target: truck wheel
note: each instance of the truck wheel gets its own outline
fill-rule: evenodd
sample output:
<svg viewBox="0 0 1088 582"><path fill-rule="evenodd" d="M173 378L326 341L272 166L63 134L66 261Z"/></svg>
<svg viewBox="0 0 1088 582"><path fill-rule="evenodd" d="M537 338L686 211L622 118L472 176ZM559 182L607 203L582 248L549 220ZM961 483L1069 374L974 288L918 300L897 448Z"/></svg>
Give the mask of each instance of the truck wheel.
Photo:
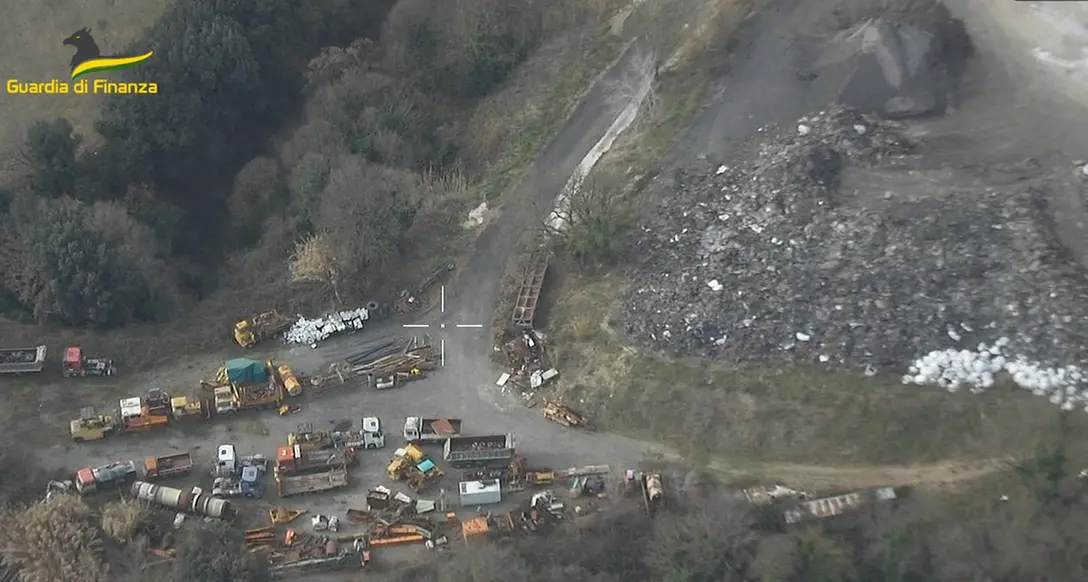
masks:
<svg viewBox="0 0 1088 582"><path fill-rule="evenodd" d="M81 437L74 437L73 440L77 443L81 443L85 442L85 439Z"/></svg>

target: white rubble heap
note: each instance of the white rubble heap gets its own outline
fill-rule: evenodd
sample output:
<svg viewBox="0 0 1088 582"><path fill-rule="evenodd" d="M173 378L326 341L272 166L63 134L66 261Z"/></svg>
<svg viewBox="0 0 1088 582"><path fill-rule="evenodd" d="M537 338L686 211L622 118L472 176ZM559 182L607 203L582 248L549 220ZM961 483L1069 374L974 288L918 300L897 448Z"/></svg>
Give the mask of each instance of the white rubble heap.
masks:
<svg viewBox="0 0 1088 582"><path fill-rule="evenodd" d="M1010 356L1006 351L1010 340L1006 337L1000 337L993 346L980 343L975 351L949 349L932 351L914 362L902 378L903 384L926 385L937 385L953 393L965 389L974 394L982 393L995 385L995 377L1002 372L1009 374L1014 383L1038 396L1047 396L1050 402L1067 410L1082 408L1088 413L1088 374L1078 366L1071 365L1060 368L1049 368L1021 357Z"/></svg>
<svg viewBox="0 0 1088 582"><path fill-rule="evenodd" d="M368 309L363 308L340 311L325 315L315 319L308 319L301 316L289 330L283 335L284 343L308 345L312 347L334 335L361 330L369 317Z"/></svg>

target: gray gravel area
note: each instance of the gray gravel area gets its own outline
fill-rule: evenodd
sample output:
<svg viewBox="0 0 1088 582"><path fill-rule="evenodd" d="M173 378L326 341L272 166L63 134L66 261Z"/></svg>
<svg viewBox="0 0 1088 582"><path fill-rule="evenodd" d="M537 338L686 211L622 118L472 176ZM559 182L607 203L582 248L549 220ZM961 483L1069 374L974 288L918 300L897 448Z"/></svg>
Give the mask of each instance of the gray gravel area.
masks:
<svg viewBox="0 0 1088 582"><path fill-rule="evenodd" d="M706 355L734 362L813 361L875 371L901 371L913 359L931 350L959 346L970 350L978 343L1009 336L1011 352L1046 363L1082 363L1088 330L1085 272L1059 244L1044 192L1031 185L949 188L906 180L879 192L842 188L843 180L858 167L911 175L915 145L897 125L840 109L801 119L796 127L762 130L752 144L753 155L732 165L709 164L660 180L659 187L666 191L636 237L637 276L616 316L627 335L645 347L675 355Z"/></svg>

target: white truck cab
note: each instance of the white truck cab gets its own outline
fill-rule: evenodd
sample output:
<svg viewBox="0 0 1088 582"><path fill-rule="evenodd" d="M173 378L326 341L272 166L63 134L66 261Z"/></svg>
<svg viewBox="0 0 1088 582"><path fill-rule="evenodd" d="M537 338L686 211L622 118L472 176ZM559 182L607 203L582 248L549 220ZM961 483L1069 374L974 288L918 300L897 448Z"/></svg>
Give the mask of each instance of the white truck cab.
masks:
<svg viewBox="0 0 1088 582"><path fill-rule="evenodd" d="M403 429L403 436L406 441L411 442L419 441L422 425L422 417L407 417Z"/></svg>
<svg viewBox="0 0 1088 582"><path fill-rule="evenodd" d="M385 436L381 426L380 419L372 416L362 418L362 428L361 432L364 448L369 449L375 449L384 448L385 444Z"/></svg>
<svg viewBox="0 0 1088 582"><path fill-rule="evenodd" d="M235 446L231 444L218 445L217 452L217 456L215 472L220 475L234 474L237 470L237 455Z"/></svg>
<svg viewBox="0 0 1088 582"><path fill-rule="evenodd" d="M230 386L222 386L214 389L213 393L214 397L214 404L217 414L229 414L235 412L237 409Z"/></svg>

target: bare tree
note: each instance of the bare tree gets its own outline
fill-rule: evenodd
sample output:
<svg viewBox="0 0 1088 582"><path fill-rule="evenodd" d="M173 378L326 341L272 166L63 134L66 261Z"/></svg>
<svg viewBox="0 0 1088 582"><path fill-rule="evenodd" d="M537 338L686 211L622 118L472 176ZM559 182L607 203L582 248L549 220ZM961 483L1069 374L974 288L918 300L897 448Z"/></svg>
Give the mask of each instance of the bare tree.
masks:
<svg viewBox="0 0 1088 582"><path fill-rule="evenodd" d="M316 233L298 242L290 258L289 266L292 282L315 282L327 285L333 293L338 304L342 303L341 295L339 290L340 270L335 253L332 247L331 240L327 233Z"/></svg>
<svg viewBox="0 0 1088 582"><path fill-rule="evenodd" d="M655 525L656 543L651 544L644 558L658 580L690 581L713 580L723 582L746 582L750 580L754 565L758 536L754 529L755 521L752 507L746 503L722 496L683 514L662 515Z"/></svg>

